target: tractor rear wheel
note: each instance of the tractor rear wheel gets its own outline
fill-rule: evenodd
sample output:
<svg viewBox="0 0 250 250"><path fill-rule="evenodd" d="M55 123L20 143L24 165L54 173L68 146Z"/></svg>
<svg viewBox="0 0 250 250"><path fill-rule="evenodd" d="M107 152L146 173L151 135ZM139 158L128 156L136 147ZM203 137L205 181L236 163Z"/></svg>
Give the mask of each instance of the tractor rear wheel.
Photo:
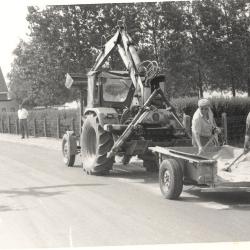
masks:
<svg viewBox="0 0 250 250"><path fill-rule="evenodd" d="M182 191L183 187L183 173L182 168L178 161L174 159L165 159L161 164L159 172L159 178L160 188L163 195L166 199L177 199L180 195Z"/></svg>
<svg viewBox="0 0 250 250"><path fill-rule="evenodd" d="M84 171L88 174L101 175L106 175L112 168L114 160L109 158L107 158L107 154L111 149L113 145L113 141L112 134L104 130L98 121L97 117L93 115L88 115L87 119L85 120L82 128L81 141L81 154L83 167Z"/></svg>

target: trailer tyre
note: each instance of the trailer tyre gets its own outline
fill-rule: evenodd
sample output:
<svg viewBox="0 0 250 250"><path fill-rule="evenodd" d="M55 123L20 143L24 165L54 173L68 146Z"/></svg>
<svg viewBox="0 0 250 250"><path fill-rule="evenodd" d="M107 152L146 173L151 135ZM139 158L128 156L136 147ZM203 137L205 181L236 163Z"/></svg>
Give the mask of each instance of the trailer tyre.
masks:
<svg viewBox="0 0 250 250"><path fill-rule="evenodd" d="M88 174L101 175L105 175L109 173L109 170L111 170L113 165L114 159L107 158L107 154L111 149L113 145L113 141L112 134L104 130L102 126L100 125L96 116L92 115L88 115L87 119L85 120L82 128L81 141L81 154L83 167L84 171Z"/></svg>
<svg viewBox="0 0 250 250"><path fill-rule="evenodd" d="M66 166L71 167L74 165L75 159L75 155L70 155L69 146L70 148L69 142L69 138L66 136L64 136L62 142L62 146L63 160Z"/></svg>
<svg viewBox="0 0 250 250"><path fill-rule="evenodd" d="M180 195L182 191L183 187L183 173L181 165L174 159L165 159L161 164L159 172L159 182L161 191L163 195L166 199L177 199Z"/></svg>

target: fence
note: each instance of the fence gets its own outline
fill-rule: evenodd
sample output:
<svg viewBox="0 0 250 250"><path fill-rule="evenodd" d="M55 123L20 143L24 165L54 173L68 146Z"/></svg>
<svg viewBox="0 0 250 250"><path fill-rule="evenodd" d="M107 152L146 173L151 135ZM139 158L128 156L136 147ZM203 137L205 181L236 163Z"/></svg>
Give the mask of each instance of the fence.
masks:
<svg viewBox="0 0 250 250"><path fill-rule="evenodd" d="M245 134L246 116L227 116L227 114L223 112L221 117L215 117L217 125L223 129L222 132L222 140L227 144L234 146L242 146L243 144ZM189 116L185 116L184 123L186 128L191 130L190 125L191 127L191 119Z"/></svg>
<svg viewBox="0 0 250 250"><path fill-rule="evenodd" d="M246 120L246 116L231 116L227 118L227 132L228 144L231 145L239 146L243 146L244 139L245 133Z"/></svg>
<svg viewBox="0 0 250 250"><path fill-rule="evenodd" d="M47 137L51 137L62 138L63 134L68 130L73 130L78 135L79 135L80 127L80 123L79 119L76 118L64 119L62 117L58 117L51 119L52 118L49 119L45 117L46 118L40 119L35 118L33 119L28 119L28 129L29 135L36 137L40 137L42 136ZM20 132L19 126L19 122L17 118L9 116L6 116L1 118L0 123L0 133L19 134Z"/></svg>
<svg viewBox="0 0 250 250"><path fill-rule="evenodd" d="M29 133L32 136L39 137L43 136L47 137L51 137L62 138L63 134L68 130L73 130L78 136L80 133L80 120L79 116L71 117L61 115L63 116L57 116L53 118L43 117L45 118L37 118L28 119L28 123ZM224 137L228 144L232 145L239 146L243 144L244 137L246 116L233 116L227 117L225 113L220 117L216 118L217 125L224 128L225 135ZM19 124L18 120L16 116L9 116L8 115L0 117L0 133L19 134Z"/></svg>

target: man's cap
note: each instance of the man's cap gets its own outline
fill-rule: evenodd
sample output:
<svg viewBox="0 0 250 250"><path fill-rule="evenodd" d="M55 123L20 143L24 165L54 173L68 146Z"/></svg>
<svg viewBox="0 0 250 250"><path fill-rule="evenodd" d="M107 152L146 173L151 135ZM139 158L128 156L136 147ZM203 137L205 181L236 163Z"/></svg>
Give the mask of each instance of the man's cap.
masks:
<svg viewBox="0 0 250 250"><path fill-rule="evenodd" d="M207 98L203 98L199 100L198 103L198 107L210 106L210 102Z"/></svg>

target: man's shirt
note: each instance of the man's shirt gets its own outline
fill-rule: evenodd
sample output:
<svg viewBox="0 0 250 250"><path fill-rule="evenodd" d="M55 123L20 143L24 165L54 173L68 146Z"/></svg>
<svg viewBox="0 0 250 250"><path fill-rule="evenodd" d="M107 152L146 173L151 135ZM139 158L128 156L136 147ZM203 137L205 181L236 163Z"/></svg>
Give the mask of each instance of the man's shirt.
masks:
<svg viewBox="0 0 250 250"><path fill-rule="evenodd" d="M20 109L18 111L18 118L21 119L27 119L28 115L28 111L24 108Z"/></svg>
<svg viewBox="0 0 250 250"><path fill-rule="evenodd" d="M211 110L209 110L209 119L206 119L201 113L200 109L198 108L194 114L193 116L192 123L192 131L193 133L197 133L201 136L207 137L211 137L213 128L214 127L217 125L215 124L213 114Z"/></svg>

